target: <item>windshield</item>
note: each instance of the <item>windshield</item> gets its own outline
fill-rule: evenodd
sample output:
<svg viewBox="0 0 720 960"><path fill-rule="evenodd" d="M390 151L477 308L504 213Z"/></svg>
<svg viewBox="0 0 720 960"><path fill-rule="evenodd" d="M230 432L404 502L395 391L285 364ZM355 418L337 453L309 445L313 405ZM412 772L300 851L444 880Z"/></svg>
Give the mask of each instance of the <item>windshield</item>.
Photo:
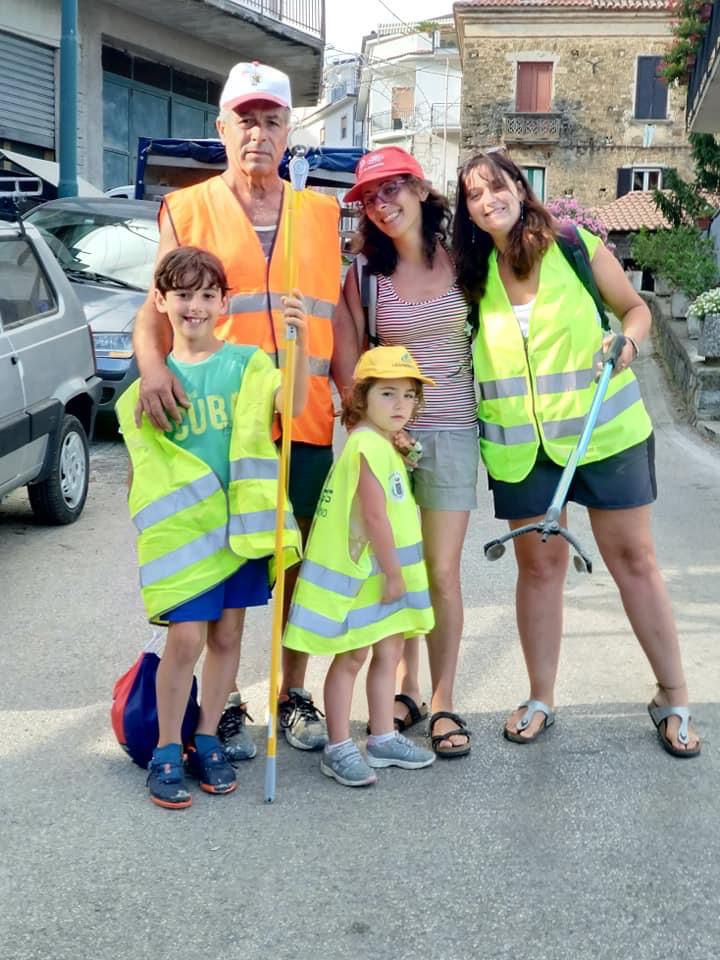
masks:
<svg viewBox="0 0 720 960"><path fill-rule="evenodd" d="M78 211L65 209L39 208L26 218L37 227L57 258L62 268L77 279L86 271L89 279L100 280L104 277L145 291L151 284L158 243L158 228L155 219L150 216L146 219L130 215L126 217L94 211Z"/></svg>

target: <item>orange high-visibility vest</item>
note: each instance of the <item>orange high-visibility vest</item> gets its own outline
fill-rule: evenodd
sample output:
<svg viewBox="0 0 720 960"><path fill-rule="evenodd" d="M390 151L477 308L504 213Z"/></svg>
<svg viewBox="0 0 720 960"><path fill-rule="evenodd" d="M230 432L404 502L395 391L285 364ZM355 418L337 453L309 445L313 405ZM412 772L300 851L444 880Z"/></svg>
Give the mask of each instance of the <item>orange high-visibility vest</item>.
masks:
<svg viewBox="0 0 720 960"><path fill-rule="evenodd" d="M290 186L285 184L280 220L269 262L265 259L256 231L230 188L220 174L193 186L172 192L165 197L162 211L168 212L178 244L196 246L214 253L224 265L230 287L228 315L218 320L216 335L233 343L256 345L270 355L278 367L284 363L281 347L284 337L281 297L286 294L285 246L284 242ZM339 208L336 199L305 189L298 199L294 224L292 256L297 257L297 285L304 295L309 330L308 347L310 371L310 390L305 410L293 420L292 440L318 445L331 445L333 429L333 411L329 378L333 345L332 316L340 292Z"/></svg>

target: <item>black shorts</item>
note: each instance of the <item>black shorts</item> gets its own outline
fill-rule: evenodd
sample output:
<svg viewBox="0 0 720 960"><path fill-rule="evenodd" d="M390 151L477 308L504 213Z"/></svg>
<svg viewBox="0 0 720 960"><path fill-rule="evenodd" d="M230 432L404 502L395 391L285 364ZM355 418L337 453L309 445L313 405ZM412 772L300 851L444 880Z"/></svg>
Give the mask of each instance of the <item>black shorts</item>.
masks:
<svg viewBox="0 0 720 960"><path fill-rule="evenodd" d="M634 508L652 503L657 496L654 435L650 434L646 440L608 458L583 465L578 467L571 483L567 499L587 507L610 510ZM512 520L543 516L547 511L562 473L562 468L551 460L541 447L535 464L527 477L522 481L510 483L489 478L489 488L493 491L495 518Z"/></svg>
<svg viewBox="0 0 720 960"><path fill-rule="evenodd" d="M333 446L324 446L292 441L291 446L291 453L289 487L289 495L295 516L299 518L313 518L328 473L333 463Z"/></svg>

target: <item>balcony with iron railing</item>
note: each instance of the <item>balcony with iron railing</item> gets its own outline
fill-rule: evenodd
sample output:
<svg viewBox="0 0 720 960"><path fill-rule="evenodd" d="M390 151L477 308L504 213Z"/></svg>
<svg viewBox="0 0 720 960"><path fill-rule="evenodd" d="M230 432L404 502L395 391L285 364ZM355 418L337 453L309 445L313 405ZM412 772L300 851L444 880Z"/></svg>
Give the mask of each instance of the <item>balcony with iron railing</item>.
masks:
<svg viewBox="0 0 720 960"><path fill-rule="evenodd" d="M324 0L230 0L236 5L253 11L266 18L297 29L316 37L324 37L325 30L324 13Z"/></svg>
<svg viewBox="0 0 720 960"><path fill-rule="evenodd" d="M191 0L151 0L112 0L113 6L165 28L171 23L173 31L195 42L232 50L236 61L257 60L283 69L290 76L294 106L311 106L317 103L321 86L325 35L325 0Z"/></svg>
<svg viewBox="0 0 720 960"><path fill-rule="evenodd" d="M553 113L530 113L510 112L503 115L502 126L502 132L503 140L507 143L525 144L548 143L558 143L562 133L562 115Z"/></svg>
<svg viewBox="0 0 720 960"><path fill-rule="evenodd" d="M690 133L705 132L714 133L720 131L720 2L713 2L709 21L689 78L687 97L687 125Z"/></svg>
<svg viewBox="0 0 720 960"><path fill-rule="evenodd" d="M460 126L460 108L459 104L432 103L423 105L407 111L396 110L373 113L370 117L370 137L375 137L404 132L411 134L430 129L436 133L445 129L452 130L458 130Z"/></svg>

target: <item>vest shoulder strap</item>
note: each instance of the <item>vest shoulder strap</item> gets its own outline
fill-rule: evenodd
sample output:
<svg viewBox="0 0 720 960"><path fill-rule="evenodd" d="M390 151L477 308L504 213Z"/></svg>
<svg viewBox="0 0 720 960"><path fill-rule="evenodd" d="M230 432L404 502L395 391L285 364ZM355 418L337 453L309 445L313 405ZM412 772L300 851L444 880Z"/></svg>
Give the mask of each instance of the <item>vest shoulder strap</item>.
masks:
<svg viewBox="0 0 720 960"><path fill-rule="evenodd" d="M589 254L586 246L575 224L566 220L561 224L557 239L557 244L563 255L586 290L593 299L604 330L609 332L610 326L603 300L593 275Z"/></svg>
<svg viewBox="0 0 720 960"><path fill-rule="evenodd" d="M363 254L357 254L354 262L354 266L361 304L365 319L365 327L370 347L378 346L379 342L377 334L377 276L369 271L367 260Z"/></svg>

